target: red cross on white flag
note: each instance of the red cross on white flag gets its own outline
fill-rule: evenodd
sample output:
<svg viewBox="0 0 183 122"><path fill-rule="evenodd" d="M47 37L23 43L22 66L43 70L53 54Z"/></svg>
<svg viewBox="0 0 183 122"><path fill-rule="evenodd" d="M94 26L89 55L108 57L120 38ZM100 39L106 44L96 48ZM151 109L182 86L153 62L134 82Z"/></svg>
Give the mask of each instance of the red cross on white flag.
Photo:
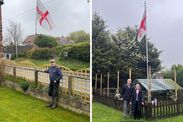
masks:
<svg viewBox="0 0 183 122"><path fill-rule="evenodd" d="M48 10L44 7L43 3L39 0L37 0L36 12L37 14L37 20L38 20L40 25L45 29L48 30L52 30L55 26L51 18Z"/></svg>
<svg viewBox="0 0 183 122"><path fill-rule="evenodd" d="M145 8L143 17L141 21L141 22L137 35L137 40L140 41L141 41L146 34L146 10Z"/></svg>

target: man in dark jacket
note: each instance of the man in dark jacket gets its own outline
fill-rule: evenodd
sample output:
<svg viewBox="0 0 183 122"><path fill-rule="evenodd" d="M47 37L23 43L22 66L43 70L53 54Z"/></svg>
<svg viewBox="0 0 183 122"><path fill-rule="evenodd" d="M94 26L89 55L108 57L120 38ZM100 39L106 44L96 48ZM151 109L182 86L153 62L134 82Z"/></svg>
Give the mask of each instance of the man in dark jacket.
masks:
<svg viewBox="0 0 183 122"><path fill-rule="evenodd" d="M53 59L51 61L51 65L48 70L44 71L47 73L49 73L50 82L48 92L48 94L51 98L52 96L52 100L51 103L46 106L49 107L52 109L56 108L58 105L58 97L59 87L60 81L62 78L62 73L60 69L60 67L59 69L56 65L56 61Z"/></svg>
<svg viewBox="0 0 183 122"><path fill-rule="evenodd" d="M129 105L130 101L132 92L131 79L128 79L126 84L124 85L123 86L121 92L121 96L124 102L123 111L123 115L126 116L129 114L130 114L130 109L131 111L130 107L130 103Z"/></svg>

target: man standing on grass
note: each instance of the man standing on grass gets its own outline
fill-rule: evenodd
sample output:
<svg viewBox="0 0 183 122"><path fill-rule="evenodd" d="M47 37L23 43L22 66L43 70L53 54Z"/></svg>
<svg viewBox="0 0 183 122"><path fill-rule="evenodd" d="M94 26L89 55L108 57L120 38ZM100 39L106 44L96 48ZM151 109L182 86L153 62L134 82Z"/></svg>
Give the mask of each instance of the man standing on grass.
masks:
<svg viewBox="0 0 183 122"><path fill-rule="evenodd" d="M52 109L56 108L58 105L58 96L59 88L60 80L61 80L63 76L61 71L60 68L59 69L56 65L56 61L57 60L53 59L50 61L51 65L48 70L44 71L47 73L49 73L50 82L48 91L48 95L53 98L52 99L51 103L46 106L46 107L50 107Z"/></svg>
<svg viewBox="0 0 183 122"><path fill-rule="evenodd" d="M130 101L132 93L131 79L128 79L126 84L124 85L123 86L121 92L121 96L124 102L123 111L123 115L126 116L130 114L131 114L130 111L131 110L130 107Z"/></svg>

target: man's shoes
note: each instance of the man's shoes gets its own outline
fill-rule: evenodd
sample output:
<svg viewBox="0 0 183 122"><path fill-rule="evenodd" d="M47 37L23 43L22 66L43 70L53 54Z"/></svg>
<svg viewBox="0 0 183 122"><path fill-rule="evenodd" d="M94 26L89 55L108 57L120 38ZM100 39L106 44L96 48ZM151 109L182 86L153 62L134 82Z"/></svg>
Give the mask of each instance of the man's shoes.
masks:
<svg viewBox="0 0 183 122"><path fill-rule="evenodd" d="M51 106L51 109L54 109L58 107L58 106L54 104L55 105Z"/></svg>
<svg viewBox="0 0 183 122"><path fill-rule="evenodd" d="M53 105L53 103L49 103L51 104L46 105L46 107L52 107Z"/></svg>
<svg viewBox="0 0 183 122"><path fill-rule="evenodd" d="M52 104L51 109L54 109L58 107L58 97L55 97L53 100L53 106Z"/></svg>

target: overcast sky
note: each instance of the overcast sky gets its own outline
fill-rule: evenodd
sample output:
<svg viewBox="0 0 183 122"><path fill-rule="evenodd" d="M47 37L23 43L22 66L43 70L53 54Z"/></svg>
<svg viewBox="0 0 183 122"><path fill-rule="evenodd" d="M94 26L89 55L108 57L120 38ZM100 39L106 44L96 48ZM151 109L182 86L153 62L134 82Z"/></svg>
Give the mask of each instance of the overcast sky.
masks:
<svg viewBox="0 0 183 122"><path fill-rule="evenodd" d="M56 36L60 36L64 35L66 36L71 32L79 30L83 30L87 32L90 32L90 6L88 2L85 2L88 0L41 0L45 7L48 9L53 21L56 26L55 27L52 31L47 31L38 25L38 33L42 33L51 35ZM35 10L36 0L4 0L5 4L2 6L3 20L3 33L5 33L10 20L12 20L21 24L24 31L24 37L31 34L35 34Z"/></svg>
<svg viewBox="0 0 183 122"><path fill-rule="evenodd" d="M148 37L151 37L151 42L153 42L157 48L163 51L163 52L160 57L161 61L163 62L163 66L165 66L169 67L173 64L183 64L183 0L147 0L147 29ZM93 12L95 12L99 13L106 22L107 26L108 24L110 30L115 32L118 28L122 28L128 26L128 25L133 27L135 25L139 25L140 22L142 18L144 9L144 0L93 0Z"/></svg>

